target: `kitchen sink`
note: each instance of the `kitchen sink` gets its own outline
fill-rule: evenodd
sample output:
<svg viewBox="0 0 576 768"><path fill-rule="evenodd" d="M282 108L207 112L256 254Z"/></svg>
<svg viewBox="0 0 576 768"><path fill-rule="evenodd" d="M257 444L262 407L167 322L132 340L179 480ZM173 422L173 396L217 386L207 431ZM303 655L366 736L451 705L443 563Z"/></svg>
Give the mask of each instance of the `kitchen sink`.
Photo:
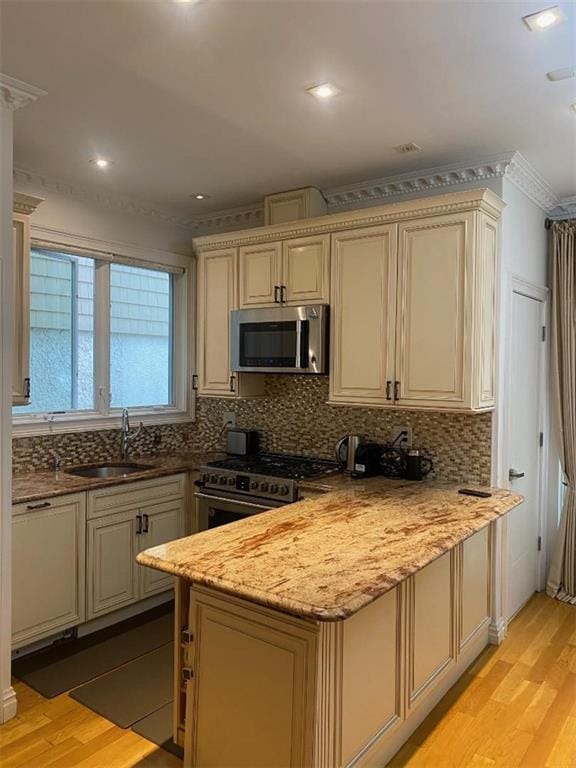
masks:
<svg viewBox="0 0 576 768"><path fill-rule="evenodd" d="M123 477L131 474L145 471L151 469L151 466L127 462L115 462L111 463L101 464L86 466L72 467L66 470L66 474L87 478L104 478Z"/></svg>

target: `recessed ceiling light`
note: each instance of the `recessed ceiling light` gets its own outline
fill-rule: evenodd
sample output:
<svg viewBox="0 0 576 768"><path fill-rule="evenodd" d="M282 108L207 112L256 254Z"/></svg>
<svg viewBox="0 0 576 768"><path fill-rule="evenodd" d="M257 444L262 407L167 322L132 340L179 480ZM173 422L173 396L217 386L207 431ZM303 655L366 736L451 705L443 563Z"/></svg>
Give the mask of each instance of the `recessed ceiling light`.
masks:
<svg viewBox="0 0 576 768"><path fill-rule="evenodd" d="M326 82L306 89L309 94L322 101L327 100L339 94L342 91L332 83Z"/></svg>
<svg viewBox="0 0 576 768"><path fill-rule="evenodd" d="M203 200L207 199L211 196L205 193L194 193L196 194L191 195L194 199L199 200Z"/></svg>
<svg viewBox="0 0 576 768"><path fill-rule="evenodd" d="M525 23L531 31L543 31L563 22L566 18L558 6L554 6L536 13L525 16L523 19Z"/></svg>
<svg viewBox="0 0 576 768"><path fill-rule="evenodd" d="M547 73L547 77L549 80L554 82L572 78L576 76L576 67L572 66L555 70Z"/></svg>
<svg viewBox="0 0 576 768"><path fill-rule="evenodd" d="M572 103L574 104L571 104L571 108L576 114L576 103Z"/></svg>
<svg viewBox="0 0 576 768"><path fill-rule="evenodd" d="M109 167L112 163L112 161L108 159L101 157L96 157L98 158L93 158L90 162L97 166L100 169L105 169Z"/></svg>

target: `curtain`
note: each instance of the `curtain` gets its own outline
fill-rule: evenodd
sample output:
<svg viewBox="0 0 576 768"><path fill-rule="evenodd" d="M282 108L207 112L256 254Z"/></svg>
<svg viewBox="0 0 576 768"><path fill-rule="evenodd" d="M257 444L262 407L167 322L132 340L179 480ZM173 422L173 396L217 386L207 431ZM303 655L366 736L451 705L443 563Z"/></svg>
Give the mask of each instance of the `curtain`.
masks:
<svg viewBox="0 0 576 768"><path fill-rule="evenodd" d="M576 220L553 222L552 267L552 370L555 387L559 432L559 450L562 467L567 485L562 513L547 583L547 593L551 596L576 605Z"/></svg>

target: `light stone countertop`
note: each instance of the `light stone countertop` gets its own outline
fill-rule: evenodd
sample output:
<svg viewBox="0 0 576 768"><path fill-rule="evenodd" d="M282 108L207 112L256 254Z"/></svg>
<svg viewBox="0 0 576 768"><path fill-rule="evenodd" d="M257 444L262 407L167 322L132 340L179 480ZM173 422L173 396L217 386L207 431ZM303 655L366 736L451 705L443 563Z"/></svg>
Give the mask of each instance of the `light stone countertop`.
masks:
<svg viewBox="0 0 576 768"><path fill-rule="evenodd" d="M492 489L493 495L487 499L457 494L459 486L376 478L354 481L339 475L303 484L304 489L326 491L320 495L144 551L137 558L140 563L290 614L323 621L341 620L347 618L522 502L524 497L509 490Z"/></svg>
<svg viewBox="0 0 576 768"><path fill-rule="evenodd" d="M128 461L145 466L143 470L124 477L104 478L84 478L69 474L66 467L57 472L51 471L36 471L12 476L12 492L13 504L27 503L53 497L83 492L90 490L165 476L182 472L194 471L207 462L222 457L221 453L192 452L185 454L171 454L156 456L131 456ZM110 459L110 463L120 462L118 457Z"/></svg>

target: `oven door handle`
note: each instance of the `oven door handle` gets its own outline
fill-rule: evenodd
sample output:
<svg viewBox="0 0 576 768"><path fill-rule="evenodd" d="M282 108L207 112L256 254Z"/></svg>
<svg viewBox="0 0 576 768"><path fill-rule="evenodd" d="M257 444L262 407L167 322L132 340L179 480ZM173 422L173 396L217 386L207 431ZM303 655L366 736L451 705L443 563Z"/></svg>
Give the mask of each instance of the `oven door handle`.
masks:
<svg viewBox="0 0 576 768"><path fill-rule="evenodd" d="M247 502L206 494L200 493L194 493L195 498L216 502L222 502L233 505L252 509L259 509L265 511L271 511L271 506L265 506Z"/></svg>

